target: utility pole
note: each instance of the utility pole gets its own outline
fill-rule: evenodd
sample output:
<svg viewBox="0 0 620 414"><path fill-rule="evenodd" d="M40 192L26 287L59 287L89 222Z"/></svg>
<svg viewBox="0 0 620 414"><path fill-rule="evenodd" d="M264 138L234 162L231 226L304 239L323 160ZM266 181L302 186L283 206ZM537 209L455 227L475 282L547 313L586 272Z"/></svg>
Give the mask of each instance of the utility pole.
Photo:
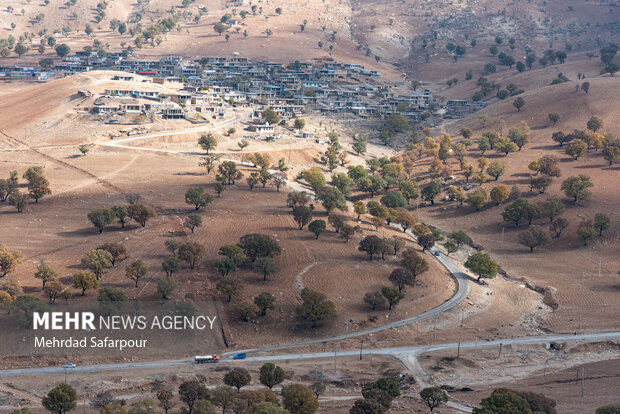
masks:
<svg viewBox="0 0 620 414"><path fill-rule="evenodd" d="M457 359L460 358L460 346L461 342L460 341L460 337L459 340L457 350Z"/></svg>
<svg viewBox="0 0 620 414"><path fill-rule="evenodd" d="M477 336L475 336L475 349L474 358L477 358Z"/></svg>
<svg viewBox="0 0 620 414"><path fill-rule="evenodd" d="M337 349L338 347L335 343L334 345L334 374L337 375Z"/></svg>
<svg viewBox="0 0 620 414"><path fill-rule="evenodd" d="M362 360L363 352L363 340L361 340L360 345L360 357L359 355L360 361Z"/></svg>
<svg viewBox="0 0 620 414"><path fill-rule="evenodd" d="M499 349L499 353L498 358L502 357L501 356L502 349L503 345L503 343L500 343Z"/></svg>

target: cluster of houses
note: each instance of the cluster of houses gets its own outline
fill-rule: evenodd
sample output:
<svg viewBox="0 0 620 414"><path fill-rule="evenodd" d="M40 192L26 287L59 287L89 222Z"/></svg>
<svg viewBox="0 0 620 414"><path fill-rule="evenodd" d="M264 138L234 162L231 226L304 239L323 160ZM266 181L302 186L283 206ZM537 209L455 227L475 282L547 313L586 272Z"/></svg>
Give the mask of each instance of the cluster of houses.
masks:
<svg viewBox="0 0 620 414"><path fill-rule="evenodd" d="M145 60L112 52L103 56L83 51L64 59L54 67L54 76L64 76L92 70L109 70L120 71L113 79L121 81L131 81L132 87L106 90L96 101L92 111L99 114L159 113L165 118L177 118L194 119L223 116L223 103L236 107L251 106L258 109L253 113L258 117L263 109L271 108L283 119L289 119L307 112L317 112L331 114L351 113L361 117L382 116L398 112L412 121L430 116L436 108L432 93L427 89L411 90L405 94L395 92L397 85L383 82L376 71L365 69L362 65L337 63L328 58L316 59L311 62L294 62L287 65L268 61L254 61L234 54L229 57L208 57L192 60L176 56L163 57L157 60ZM0 74L7 73L5 77L40 78L45 74L32 68L0 68ZM157 84L178 91L174 93L160 93L149 84ZM267 126L256 125L256 130L268 130ZM144 83L139 87L134 86L136 81Z"/></svg>

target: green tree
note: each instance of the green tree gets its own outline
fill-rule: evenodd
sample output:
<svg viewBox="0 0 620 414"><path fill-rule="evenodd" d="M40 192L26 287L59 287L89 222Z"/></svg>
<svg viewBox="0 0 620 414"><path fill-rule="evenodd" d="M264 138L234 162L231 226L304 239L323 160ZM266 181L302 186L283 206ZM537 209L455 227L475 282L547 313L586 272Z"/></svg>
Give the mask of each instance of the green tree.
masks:
<svg viewBox="0 0 620 414"><path fill-rule="evenodd" d="M334 303L328 300L325 295L321 293L307 288L303 288L301 293L302 303L296 310L299 320L310 323L313 328L332 320L337 316Z"/></svg>
<svg viewBox="0 0 620 414"><path fill-rule="evenodd" d="M374 255L380 253L382 249L384 241L380 237L373 235L369 235L360 241L359 245L358 250L367 253L370 261L372 261Z"/></svg>
<svg viewBox="0 0 620 414"><path fill-rule="evenodd" d="M575 139L567 145L565 152L575 160L585 155L586 155L588 147L586 142L580 139Z"/></svg>
<svg viewBox="0 0 620 414"><path fill-rule="evenodd" d="M100 235L104 229L107 225L111 224L115 217L114 210L107 208L100 208L102 209L97 209L90 212L87 216L88 220L96 227L98 228Z"/></svg>
<svg viewBox="0 0 620 414"><path fill-rule="evenodd" d="M429 408L431 412L442 404L448 401L448 395L440 387L434 386L436 387L428 387L421 390L419 394L422 400Z"/></svg>
<svg viewBox="0 0 620 414"><path fill-rule="evenodd" d="M76 408L77 404L77 393L75 389L66 383L62 383L57 386L48 392L42 400L42 404L45 409L53 413L63 414Z"/></svg>
<svg viewBox="0 0 620 414"><path fill-rule="evenodd" d="M121 228L124 229L126 223L129 216L129 212L127 207L122 205L118 205L120 206L115 206L111 208L113 214L116 219L118 220L119 224L121 224Z"/></svg>
<svg viewBox="0 0 620 414"><path fill-rule="evenodd" d="M273 237L262 234L248 234L243 236L242 236L238 245L243 249L247 257L253 262L255 262L257 258L268 257L273 257L281 254L281 249L277 241Z"/></svg>
<svg viewBox="0 0 620 414"><path fill-rule="evenodd" d="M397 289L388 286L384 286L381 290L382 295L385 297L388 302L389 308L390 310L400 302L404 298L404 294Z"/></svg>
<svg viewBox="0 0 620 414"><path fill-rule="evenodd" d="M367 149L367 145L365 140L356 140L352 145L352 149L359 155L366 153Z"/></svg>
<svg viewBox="0 0 620 414"><path fill-rule="evenodd" d="M210 400L217 406L221 407L223 414L232 405L239 395L238 391L233 388L229 386L223 385L225 386L219 386L210 392Z"/></svg>
<svg viewBox="0 0 620 414"><path fill-rule="evenodd" d="M245 254L243 249L239 246L235 245L227 245L220 247L218 254L226 257L232 261L233 265L233 270L240 266L243 262L245 258Z"/></svg>
<svg viewBox="0 0 620 414"><path fill-rule="evenodd" d="M595 115L590 118L587 123L587 128L592 131L596 132L603 127L604 123L602 119L599 117Z"/></svg>
<svg viewBox="0 0 620 414"><path fill-rule="evenodd" d="M317 240L319 238L320 234L322 234L326 229L326 223L324 220L318 219L313 221L308 225L308 229L315 234Z"/></svg>
<svg viewBox="0 0 620 414"><path fill-rule="evenodd" d="M512 203L505 208L502 214L504 221L511 221L515 223L515 226L518 226L520 221L524 218L528 219L530 224L533 219L540 215L540 209L538 206L524 198L518 198Z"/></svg>
<svg viewBox="0 0 620 414"><path fill-rule="evenodd" d="M32 326L34 312L46 312L50 309L48 305L35 296L22 294L16 297L12 303L10 309L10 314L14 315L19 321L23 323L26 328L30 329Z"/></svg>
<svg viewBox="0 0 620 414"><path fill-rule="evenodd" d="M560 198L556 196L552 196L542 203L541 210L542 214L550 219L550 222L553 222L553 220L564 212L565 208L564 204Z"/></svg>
<svg viewBox="0 0 620 414"><path fill-rule="evenodd" d="M449 239L457 244L457 247L460 247L462 245L469 245L472 241L470 237L464 231L460 230L452 232L448 235L448 239Z"/></svg>
<svg viewBox="0 0 620 414"><path fill-rule="evenodd" d="M162 270L164 270L166 274L166 276L170 277L181 269L180 262L179 258L174 256L167 256L162 263Z"/></svg>
<svg viewBox="0 0 620 414"><path fill-rule="evenodd" d="M466 203L474 207L477 211L481 209L486 204L487 196L487 191L482 187L480 187L467 193L466 198Z"/></svg>
<svg viewBox="0 0 620 414"><path fill-rule="evenodd" d="M556 237L559 238L560 237L562 232L568 227L569 223L565 218L559 217L555 219L554 219L551 224L551 230L555 232L556 233Z"/></svg>
<svg viewBox="0 0 620 414"><path fill-rule="evenodd" d="M603 406L602 406L596 409L595 414L620 414L620 404L611 404Z"/></svg>
<svg viewBox="0 0 620 414"><path fill-rule="evenodd" d="M132 204L128 207L130 217L139 223L143 228L146 227L146 224L149 219L157 216L154 210L140 203Z"/></svg>
<svg viewBox="0 0 620 414"><path fill-rule="evenodd" d="M311 208L304 206L298 206L293 208L293 216L294 220L299 226L299 230L302 230L304 226L308 224L312 220L313 212Z"/></svg>
<svg viewBox="0 0 620 414"><path fill-rule="evenodd" d="M473 413L476 414L533 414L526 400L518 393L512 390L506 389L497 389L488 397L481 401L481 408L474 408Z"/></svg>
<svg viewBox="0 0 620 414"><path fill-rule="evenodd" d="M295 118L294 125L295 129L300 130L304 129L306 124L306 122L304 119L300 118Z"/></svg>
<svg viewBox="0 0 620 414"><path fill-rule="evenodd" d="M323 381L316 381L310 385L310 388L314 393L317 399L319 398L319 395L326 391L326 387Z"/></svg>
<svg viewBox="0 0 620 414"><path fill-rule="evenodd" d="M441 187L438 181L434 180L427 185L422 189L421 194L422 198L426 201L430 201L432 206L434 205L434 201L436 197L440 195L441 191Z"/></svg>
<svg viewBox="0 0 620 414"><path fill-rule="evenodd" d="M409 130L410 126L407 120L403 115L396 113L391 113L385 117L385 124L387 128L394 132L401 132Z"/></svg>
<svg viewBox="0 0 620 414"><path fill-rule="evenodd" d="M303 172L303 178L310 186L314 192L318 192L318 190L326 185L326 180L324 174L318 167L314 167L310 169Z"/></svg>
<svg viewBox="0 0 620 414"><path fill-rule="evenodd" d="M204 192L204 189L200 187L191 188L186 191L185 196L185 202L188 204L192 204L195 206L195 210L199 210L201 207L205 207L213 201L213 196L209 194Z"/></svg>
<svg viewBox="0 0 620 414"><path fill-rule="evenodd" d="M498 266L496 262L492 259L488 253L478 252L469 256L464 265L468 269L478 276L478 281L482 278L493 278L497 275Z"/></svg>
<svg viewBox="0 0 620 414"><path fill-rule="evenodd" d="M582 225L582 226L577 227L576 231L579 240L584 243L584 246L587 246L588 241L589 241L593 240L596 234L596 229L590 226L586 225Z"/></svg>
<svg viewBox="0 0 620 414"><path fill-rule="evenodd" d="M178 287L178 281L172 276L161 277L156 279L156 289L158 297L164 300L169 299L172 294Z"/></svg>
<svg viewBox="0 0 620 414"><path fill-rule="evenodd" d="M201 135L199 139L198 140L198 144L209 156L209 151L214 151L217 146L217 140L210 134L206 134L208 135Z"/></svg>
<svg viewBox="0 0 620 414"><path fill-rule="evenodd" d="M551 243L551 239L547 232L540 227L541 226L533 225L523 232L519 234L518 239L519 243L529 248L531 254L535 248L544 245Z"/></svg>
<svg viewBox="0 0 620 414"><path fill-rule="evenodd" d="M254 303L259 309L261 316L266 316L267 310L271 310L275 309L275 298L271 293L267 292L262 292L254 298Z"/></svg>
<svg viewBox="0 0 620 414"><path fill-rule="evenodd" d="M35 272L34 277L42 281L42 288L44 289L47 282L58 278L58 272L51 266L44 261L46 260L41 260L41 261L37 268L37 272Z"/></svg>
<svg viewBox="0 0 620 414"><path fill-rule="evenodd" d="M97 247L98 250L103 250L109 252L112 257L112 266L115 266L115 261L122 261L127 258L127 252L124 246L119 243L105 243Z"/></svg>
<svg viewBox="0 0 620 414"><path fill-rule="evenodd" d="M96 275L89 271L81 271L73 275L73 287L77 289L82 289L82 296L86 295L85 294L86 290L91 289L99 289L99 281L97 280Z"/></svg>
<svg viewBox="0 0 620 414"><path fill-rule="evenodd" d="M530 129L526 121L522 121L516 126L510 129L507 136L511 141L517 145L519 151L529 142L530 138Z"/></svg>
<svg viewBox="0 0 620 414"><path fill-rule="evenodd" d="M232 369L224 375L223 381L226 385L237 388L238 391L243 387L247 385L251 382L251 378L250 374L246 369L237 367Z"/></svg>
<svg viewBox="0 0 620 414"><path fill-rule="evenodd" d="M49 182L42 173L34 176L28 179L28 190L30 198L34 199L37 204L38 200L43 197L52 193L49 186Z"/></svg>
<svg viewBox="0 0 620 414"><path fill-rule="evenodd" d="M599 236L602 236L603 231L606 230L610 227L610 219L606 214L602 213L597 213L594 217L593 226L595 229L599 231Z"/></svg>
<svg viewBox="0 0 620 414"><path fill-rule="evenodd" d="M258 259L254 264L253 269L254 273L262 274L264 278L263 277L263 281L266 281L268 276L275 274L280 270L278 266L275 263L274 259L270 257L264 257Z"/></svg>
<svg viewBox="0 0 620 414"><path fill-rule="evenodd" d="M143 278L147 274L148 270L146 266L143 261L138 259L131 264L125 268L125 277L135 282L135 287L138 287L139 280Z"/></svg>
<svg viewBox="0 0 620 414"><path fill-rule="evenodd" d="M520 111L525 105L525 101L522 97L518 97L513 101L513 105L520 113Z"/></svg>
<svg viewBox="0 0 620 414"><path fill-rule="evenodd" d="M280 119L274 110L270 108L269 108L261 112L261 118L266 122L272 125L278 124L280 121Z"/></svg>
<svg viewBox="0 0 620 414"><path fill-rule="evenodd" d="M381 199L381 203L387 207L392 208L400 208L404 207L408 204L406 199L401 192L395 191L390 191L385 194Z"/></svg>
<svg viewBox="0 0 620 414"><path fill-rule="evenodd" d="M518 146L508 138L504 137L500 137L496 142L495 144L495 148L498 153L503 153L506 155L511 152L514 152L518 150Z"/></svg>
<svg viewBox="0 0 620 414"><path fill-rule="evenodd" d="M283 406L292 414L312 414L316 412L319 406L319 403L313 392L308 386L302 384L294 383L282 388Z"/></svg>
<svg viewBox="0 0 620 414"><path fill-rule="evenodd" d="M196 265L202 258L204 256L205 250L204 246L196 242L189 241L180 245L178 251L178 258L185 261L190 265L190 269L194 269Z"/></svg>
<svg viewBox="0 0 620 414"><path fill-rule="evenodd" d="M509 190L506 186L502 185L498 185L498 186L493 187L490 192L490 199L498 205L501 203L503 203L508 199L509 195Z"/></svg>
<svg viewBox="0 0 620 414"><path fill-rule="evenodd" d="M216 285L216 289L227 297L227 302L231 302L232 297L240 294L243 290L243 286L240 280L234 277L227 276L221 279Z"/></svg>
<svg viewBox="0 0 620 414"><path fill-rule="evenodd" d="M386 301L384 296L383 296L381 292L370 292L365 294L364 299L364 303L368 304L371 308L374 312L378 306L382 306L385 305Z"/></svg>
<svg viewBox="0 0 620 414"><path fill-rule="evenodd" d="M402 254L402 259L400 263L402 267L411 273L413 277L413 281L415 281L417 277L426 272L429 268L427 261L413 249L406 249Z"/></svg>
<svg viewBox="0 0 620 414"><path fill-rule="evenodd" d="M224 180L230 185L235 183L235 181L241 179L243 175L237 168L236 163L232 161L223 161L218 167L218 171L220 176Z"/></svg>
<svg viewBox="0 0 620 414"><path fill-rule="evenodd" d="M55 50L57 54L60 58L64 58L65 57L70 53L70 49L68 45L63 43L64 44L62 44L55 46Z"/></svg>
<svg viewBox="0 0 620 414"><path fill-rule="evenodd" d="M609 145L609 146L604 147L602 152L603 154L604 159L609 162L609 165L612 166L615 161L619 158L620 158L620 146L613 145Z"/></svg>
<svg viewBox="0 0 620 414"><path fill-rule="evenodd" d="M329 215L333 210L338 209L342 211L347 211L348 209L344 196L341 191L336 188L325 186L318 190L316 194L317 198L322 204Z"/></svg>
<svg viewBox="0 0 620 414"><path fill-rule="evenodd" d="M591 191L588 189L593 186L591 179L588 175L582 174L577 175L579 176L573 176L568 178L562 182L561 189L567 197L573 198L575 204L580 200L589 200L591 196Z"/></svg>
<svg viewBox="0 0 620 414"><path fill-rule="evenodd" d="M399 292L401 292L404 290L405 286L414 284L415 280L415 276L408 270L404 268L397 268L392 271L389 277L390 282L391 282L395 285Z"/></svg>
<svg viewBox="0 0 620 414"><path fill-rule="evenodd" d="M549 120L555 125L560 121L561 117L561 115L560 114L556 112L551 112L553 113L549 113L548 116Z"/></svg>
<svg viewBox="0 0 620 414"><path fill-rule="evenodd" d="M182 401L188 406L188 414L192 414L192 412L194 405L198 400L205 399L209 398L209 393L206 387L202 383L195 379L191 379L193 380L188 380L180 384L179 389L179 396Z"/></svg>
<svg viewBox="0 0 620 414"><path fill-rule="evenodd" d="M21 59L21 56L27 53L29 49L21 43L19 43L14 47L14 51Z"/></svg>
<svg viewBox="0 0 620 414"><path fill-rule="evenodd" d="M84 258L82 258L81 263L82 266L96 275L97 280L102 280L102 275L106 273L108 269L112 268L113 266L112 262L113 258L111 254L108 251L100 249L96 249L88 252Z"/></svg>
<svg viewBox="0 0 620 414"><path fill-rule="evenodd" d="M183 223L184 227L189 228L193 234L196 227L201 227L202 225L202 218L200 215L196 214L189 214L186 218Z"/></svg>
<svg viewBox="0 0 620 414"><path fill-rule="evenodd" d="M100 307L104 314L109 315L119 312L122 308L125 302L127 302L127 297L123 291L116 289L108 287L104 287L99 289L99 293L97 299Z"/></svg>
<svg viewBox="0 0 620 414"><path fill-rule="evenodd" d="M269 362L262 365L259 371L259 381L264 385L270 389L279 384L283 382L285 375L284 371L281 367Z"/></svg>
<svg viewBox="0 0 620 414"><path fill-rule="evenodd" d="M384 414L386 409L380 402L374 399L370 399L364 398L364 399L356 399L353 405L348 414Z"/></svg>
<svg viewBox="0 0 620 414"><path fill-rule="evenodd" d="M354 180L346 174L343 173L340 173L332 175L332 183L336 188L342 192L344 196L348 196L351 194L351 190L354 185Z"/></svg>
<svg viewBox="0 0 620 414"><path fill-rule="evenodd" d="M417 183L413 181L409 180L405 180L401 182L400 186L402 194L406 199L408 206L411 199L417 199L420 195L420 189Z"/></svg>

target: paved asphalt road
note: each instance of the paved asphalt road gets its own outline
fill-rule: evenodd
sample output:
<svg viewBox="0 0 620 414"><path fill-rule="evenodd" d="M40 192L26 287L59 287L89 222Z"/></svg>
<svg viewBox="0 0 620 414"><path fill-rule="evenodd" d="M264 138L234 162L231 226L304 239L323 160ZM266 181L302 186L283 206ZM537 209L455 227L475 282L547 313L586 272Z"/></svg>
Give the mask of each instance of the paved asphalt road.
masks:
<svg viewBox="0 0 620 414"><path fill-rule="evenodd" d="M473 342L464 342L460 344L461 349L497 347L501 344L506 345L522 345L541 344L553 342L576 341L596 341L620 339L620 332L601 333L572 335L571 334L527 337L489 341ZM133 363L126 363L78 366L66 370L70 372L88 372L153 368L162 368L195 364L192 359L173 360ZM417 356L428 352L455 349L460 345L456 343L441 344L410 346L389 348L367 349L362 351L362 355L389 355L393 356L410 355ZM221 360L218 364L276 361L305 360L309 359L330 358L334 357L334 352L319 352L315 353L305 353L248 357L244 360ZM46 367L42 368L35 368L4 370L0 370L0 377L40 375L45 374L64 374L65 370L63 367ZM359 356L360 350L338 351L337 356Z"/></svg>

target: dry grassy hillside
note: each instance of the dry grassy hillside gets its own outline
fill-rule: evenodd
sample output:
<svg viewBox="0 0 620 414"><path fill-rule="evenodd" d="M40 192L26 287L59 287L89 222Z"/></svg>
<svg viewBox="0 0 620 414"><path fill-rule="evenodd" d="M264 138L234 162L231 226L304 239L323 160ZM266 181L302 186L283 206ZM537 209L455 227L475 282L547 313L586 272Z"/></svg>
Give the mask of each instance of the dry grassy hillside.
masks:
<svg viewBox="0 0 620 414"><path fill-rule="evenodd" d="M585 52L598 50L604 42L618 40L615 15L616 5L606 1L594 3L582 0L567 5L559 0L528 2L514 2L506 0L487 0L476 2L435 0L431 2L389 2L369 0L271 0L263 2L217 0L213 2L168 0L129 2L125 0L78 0L72 5L61 0L49 0L49 4L32 1L13 3L9 0L1 0L0 5L0 26L4 29L0 39L7 39L10 35L30 49L20 59L11 50L8 57L0 58L0 64L35 63L43 57L57 57L48 45L42 55L37 50L41 38L53 34L59 44L66 42L74 52L99 41L109 50L118 50L131 45L139 56L182 55L191 57L207 55L229 55L234 52L253 58L287 62L292 60L331 57L340 61L359 63L381 71L382 75L394 80L414 79L443 86L447 80L455 77L463 81L466 72L472 69L474 82L485 63L498 62L488 51L493 46L521 61L530 49L540 56L545 49L564 50L569 54L568 62L585 60ZM175 27L154 37L152 43L146 38L140 48L136 42L150 27L164 19L173 19ZM225 14L238 22L219 36L213 29ZM466 47L465 55L456 62L446 48L449 43ZM111 30L110 23L116 20L128 23L124 34ZM470 97L471 92L455 90L445 91L446 96ZM497 65L502 77L515 75L515 69ZM89 37L84 33L87 25L93 30ZM494 42L497 35L503 40L500 46ZM526 81L522 87L531 88Z"/></svg>
<svg viewBox="0 0 620 414"><path fill-rule="evenodd" d="M620 218L617 207L620 201L617 185L620 168L616 165L610 166L602 157L601 151L590 150L586 156L574 162L551 138L552 133L559 130L570 132L576 129L584 129L589 117L599 115L606 122L602 132L618 137L620 131L618 124L620 113L614 103L620 91L620 80L613 78L591 80L590 94L575 90L575 82L543 88L522 95L526 103L520 113L512 105L512 99L495 104L469 117L447 126L446 130L456 136L461 127L472 127L476 137L486 130L496 130L504 120L508 129L521 121L527 121L531 129L531 142L520 151L505 156L489 150L483 155L491 161L500 161L506 165L506 173L497 181L489 181L483 185L488 191L496 185L517 186L528 199L537 202L544 201L549 195L558 195L565 200L566 211L563 216L571 223L560 238L530 254L527 248L517 243L518 234L526 229L525 224L518 227L502 220L501 213L505 206L491 203L478 213L471 207L452 202L420 209L420 217L447 230L463 229L495 257L511 278L523 278L537 285L552 287L560 307L546 319L544 327L556 331L570 331L582 329L603 329L613 323L619 310L617 296L620 283L617 272L620 268L617 252L620 234ZM544 155L559 156L561 174L544 194L530 192L528 163ZM574 204L566 198L560 188L562 180L579 174L589 175L594 183L591 200ZM611 228L586 247L578 240L575 231L580 222L591 220L599 211L611 217ZM474 145L470 150L467 162L476 166L481 153ZM549 112L558 112L562 118L555 128L548 119ZM478 123L480 115L487 115L491 121L483 130ZM549 225L549 219L541 218L533 222L546 229ZM458 171L458 162L452 159L453 168ZM500 241L504 229L504 243Z"/></svg>

